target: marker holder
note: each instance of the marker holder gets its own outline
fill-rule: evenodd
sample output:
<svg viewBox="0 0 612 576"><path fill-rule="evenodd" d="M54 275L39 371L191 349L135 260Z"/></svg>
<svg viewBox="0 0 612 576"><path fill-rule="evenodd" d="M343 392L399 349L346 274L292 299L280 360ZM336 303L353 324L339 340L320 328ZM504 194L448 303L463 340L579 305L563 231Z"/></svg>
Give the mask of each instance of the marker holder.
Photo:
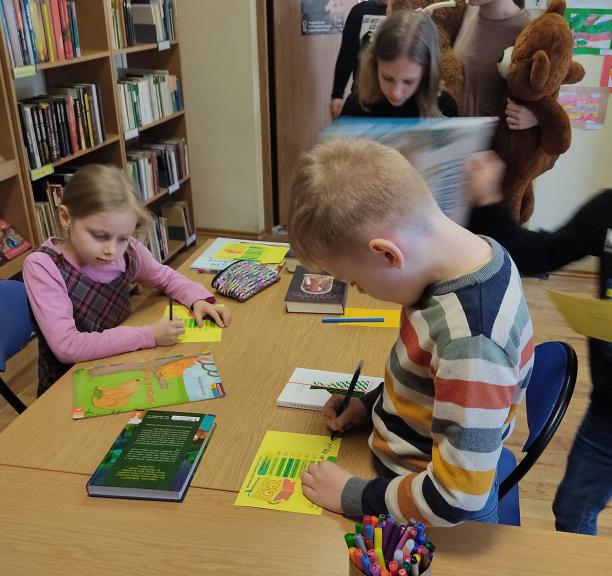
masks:
<svg viewBox="0 0 612 576"><path fill-rule="evenodd" d="M349 576L365 576L364 572L363 572L356 567L349 558L349 570L348 572ZM433 561L425 571L419 573L419 576L432 576L432 571Z"/></svg>

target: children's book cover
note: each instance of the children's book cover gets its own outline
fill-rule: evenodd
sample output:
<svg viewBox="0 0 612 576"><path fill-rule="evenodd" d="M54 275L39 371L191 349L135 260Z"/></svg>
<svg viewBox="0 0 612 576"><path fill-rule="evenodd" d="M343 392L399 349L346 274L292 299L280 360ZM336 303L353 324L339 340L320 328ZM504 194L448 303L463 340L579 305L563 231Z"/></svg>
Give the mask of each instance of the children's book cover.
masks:
<svg viewBox="0 0 612 576"><path fill-rule="evenodd" d="M322 514L322 508L314 504L302 494L301 474L310 464L326 460L335 462L340 448L341 439L330 440L330 436L323 436L275 431L267 431L238 494L235 505L318 515Z"/></svg>
<svg viewBox="0 0 612 576"><path fill-rule="evenodd" d="M278 406L315 410L319 411L333 394L346 394L352 378L352 374L302 368L296 368L276 401ZM361 375L356 384L352 397L358 397L375 389L384 379Z"/></svg>
<svg viewBox="0 0 612 576"><path fill-rule="evenodd" d="M6 221L0 219L0 261L12 259L26 251L30 248L30 244L16 232L14 228L9 225Z"/></svg>
<svg viewBox="0 0 612 576"><path fill-rule="evenodd" d="M302 266L297 266L291 281L285 297L287 312L343 314L347 292L347 285L328 274L307 272Z"/></svg>
<svg viewBox="0 0 612 576"><path fill-rule="evenodd" d="M181 501L211 436L215 423L215 415L180 412L170 412L150 410L145 412L135 412L113 444L87 484L87 491L90 496L151 499Z"/></svg>
<svg viewBox="0 0 612 576"><path fill-rule="evenodd" d="M177 338L177 342L182 343L216 342L220 342L222 337L222 329L209 317L205 318L201 327L198 327L192 312L182 305L173 304L173 319L182 320L185 328L185 332ZM169 318L169 306L165 306L164 317Z"/></svg>
<svg viewBox="0 0 612 576"><path fill-rule="evenodd" d="M212 354L207 352L198 354L171 356L144 361L78 369L73 373L73 420L144 409L160 406L180 404L223 397L225 393Z"/></svg>

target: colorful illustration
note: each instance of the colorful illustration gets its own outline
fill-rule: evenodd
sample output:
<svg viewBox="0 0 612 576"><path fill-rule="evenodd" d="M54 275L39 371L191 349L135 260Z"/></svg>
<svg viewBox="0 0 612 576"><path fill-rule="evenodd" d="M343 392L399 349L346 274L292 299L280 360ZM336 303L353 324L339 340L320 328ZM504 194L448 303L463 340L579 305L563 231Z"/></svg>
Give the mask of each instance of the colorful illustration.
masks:
<svg viewBox="0 0 612 576"><path fill-rule="evenodd" d="M192 312L182 305L173 304L173 318L177 320L182 320L186 331L177 340L177 342L184 343L215 342L220 342L222 337L222 329L210 318L205 318L202 326L198 327ZM165 306L164 317L169 318L169 306Z"/></svg>
<svg viewBox="0 0 612 576"><path fill-rule="evenodd" d="M600 87L607 88L609 92L612 92L612 55L608 55L603 58L601 78L600 79Z"/></svg>
<svg viewBox="0 0 612 576"><path fill-rule="evenodd" d="M598 87L568 86L563 86L559 93L558 101L566 112L572 125L576 127L581 127L589 129L597 129L602 128L605 121L608 93L607 89Z"/></svg>
<svg viewBox="0 0 612 576"><path fill-rule="evenodd" d="M325 294L330 292L333 286L334 277L327 275L319 274L305 273L301 285L301 290L309 294Z"/></svg>
<svg viewBox="0 0 612 576"><path fill-rule="evenodd" d="M288 247L255 243L239 242L232 242L224 244L213 256L213 259L231 262L238 260L248 260L257 262L263 264L280 264L283 260L288 249Z"/></svg>
<svg viewBox="0 0 612 576"><path fill-rule="evenodd" d="M565 18L568 22L574 38L574 53L593 54L601 54L603 51L612 49L612 11L610 8L606 9L582 8L573 8L567 7L565 14Z"/></svg>
<svg viewBox="0 0 612 576"><path fill-rule="evenodd" d="M268 430L251 465L249 471L236 500L234 505L271 509L309 514L322 514L322 508L312 503L302 494L301 483L301 474L310 464L324 460L336 461L340 445L341 439L330 440L329 436L320 436Z"/></svg>
<svg viewBox="0 0 612 576"><path fill-rule="evenodd" d="M223 397L225 392L211 353L203 353L186 356L174 356L133 363L127 363L76 370L73 376L73 419L78 419L155 407Z"/></svg>

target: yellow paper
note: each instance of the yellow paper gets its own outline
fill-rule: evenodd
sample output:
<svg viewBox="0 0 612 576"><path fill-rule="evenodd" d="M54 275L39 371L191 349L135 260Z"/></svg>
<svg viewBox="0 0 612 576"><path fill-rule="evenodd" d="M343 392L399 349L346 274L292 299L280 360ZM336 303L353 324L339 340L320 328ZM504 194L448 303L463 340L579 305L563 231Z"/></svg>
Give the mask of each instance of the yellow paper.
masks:
<svg viewBox="0 0 612 576"><path fill-rule="evenodd" d="M222 330L212 319L205 318L202 327L198 327L192 313L182 305L173 304L173 318L177 320L182 320L185 327L185 333L176 340L181 343L213 342L217 342L221 341L222 334ZM169 306L165 306L164 317L169 318Z"/></svg>
<svg viewBox="0 0 612 576"><path fill-rule="evenodd" d="M324 460L336 461L341 442L339 438L332 441L329 436L323 436L275 431L267 431L238 494L235 505L318 515L322 514L322 508L309 501L302 493L301 473L312 463Z"/></svg>
<svg viewBox="0 0 612 576"><path fill-rule="evenodd" d="M249 260L264 264L280 264L283 260L289 248L288 246L277 246L244 242L231 242L224 245L218 252L214 254L213 259L229 261L242 260Z"/></svg>
<svg viewBox="0 0 612 576"><path fill-rule="evenodd" d="M374 328L399 328L401 309L394 310L388 309L347 308L345 308L344 317L363 318L380 317L384 317L384 322L354 322L343 324L343 326L362 326Z"/></svg>
<svg viewBox="0 0 612 576"><path fill-rule="evenodd" d="M612 343L612 300L602 300L587 296L578 295L549 290L549 295L572 329L580 334Z"/></svg>

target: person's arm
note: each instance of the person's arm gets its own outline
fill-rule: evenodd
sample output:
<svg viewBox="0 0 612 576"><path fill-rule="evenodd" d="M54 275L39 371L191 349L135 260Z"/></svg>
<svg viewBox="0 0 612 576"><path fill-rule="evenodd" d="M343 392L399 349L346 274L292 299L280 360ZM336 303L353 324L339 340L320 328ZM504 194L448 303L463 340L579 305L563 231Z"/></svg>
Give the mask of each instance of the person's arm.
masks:
<svg viewBox="0 0 612 576"><path fill-rule="evenodd" d="M73 307L63 278L55 263L44 253L34 253L25 260L23 271L23 277L32 311L37 323L53 353L62 363L71 364L156 346L152 326L131 327L121 326L99 332L81 332L77 330L73 315Z"/></svg>
<svg viewBox="0 0 612 576"><path fill-rule="evenodd" d="M361 106L355 93L351 93L346 99L343 106L341 111L340 116L364 116L369 115L368 111L364 110Z"/></svg>
<svg viewBox="0 0 612 576"><path fill-rule="evenodd" d="M343 29L341 45L337 58L335 68L331 98L334 99L343 99L346 86L350 77L357 65L360 46L359 36L361 24L361 15L358 3L350 11L348 15Z"/></svg>

